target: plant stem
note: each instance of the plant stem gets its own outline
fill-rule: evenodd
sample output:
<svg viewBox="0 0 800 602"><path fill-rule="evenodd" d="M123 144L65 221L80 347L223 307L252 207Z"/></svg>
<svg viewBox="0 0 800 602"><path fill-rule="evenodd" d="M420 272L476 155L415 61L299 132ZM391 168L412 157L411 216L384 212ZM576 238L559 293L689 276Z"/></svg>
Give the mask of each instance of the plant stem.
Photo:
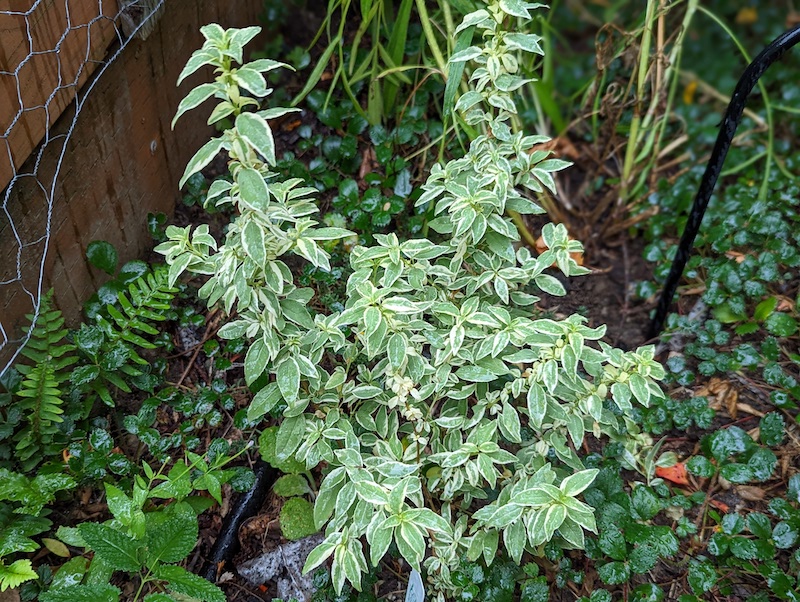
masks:
<svg viewBox="0 0 800 602"><path fill-rule="evenodd" d="M436 40L432 25L427 10L424 0L416 0L417 7L422 27L434 58L439 68L443 73L447 73L447 62L444 58Z"/></svg>

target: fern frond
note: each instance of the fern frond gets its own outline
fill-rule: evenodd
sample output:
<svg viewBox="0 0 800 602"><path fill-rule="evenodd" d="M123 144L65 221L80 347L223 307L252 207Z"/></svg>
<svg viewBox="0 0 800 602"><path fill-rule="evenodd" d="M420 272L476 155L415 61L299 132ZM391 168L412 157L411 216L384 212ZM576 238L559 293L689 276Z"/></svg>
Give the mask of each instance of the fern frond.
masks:
<svg viewBox="0 0 800 602"><path fill-rule="evenodd" d="M60 386L71 375L67 369L78 360L71 352L76 348L65 340L67 331L64 327L64 319L60 311L51 309L52 290L41 299L41 309L27 345L21 354L36 364L32 365L18 365L17 369L24 377L16 393L18 410L24 413L24 425L15 435L17 457L26 470L30 470L42 461L42 451L50 445L58 431L58 424L62 422L63 407L65 403ZM34 316L27 316L32 323Z"/></svg>
<svg viewBox="0 0 800 602"><path fill-rule="evenodd" d="M128 292L119 292L116 304L107 304L103 311L95 316L95 324L91 326L84 325L76 335L75 340L79 348L91 362L92 366L81 367L72 381L82 387L93 391L108 405L114 405L109 385L130 393L128 378L144 375L143 368L150 363L139 355L137 349L153 349L157 346L145 337L157 335L159 331L152 323L166 320L171 303L178 291L169 285L166 267L158 267L136 279L128 287Z"/></svg>

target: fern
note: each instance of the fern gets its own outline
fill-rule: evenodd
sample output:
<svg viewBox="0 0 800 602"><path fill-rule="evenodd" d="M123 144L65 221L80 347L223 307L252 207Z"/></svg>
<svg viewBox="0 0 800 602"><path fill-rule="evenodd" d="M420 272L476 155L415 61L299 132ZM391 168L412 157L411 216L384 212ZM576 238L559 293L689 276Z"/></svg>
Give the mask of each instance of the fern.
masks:
<svg viewBox="0 0 800 602"><path fill-rule="evenodd" d="M83 390L93 392L111 407L114 403L109 386L131 393L130 380L145 374L144 368L150 363L140 356L136 349L154 349L156 345L144 337L157 335L158 331L151 323L164 321L178 289L169 285L166 268L160 267L143 275L129 285L127 294L120 292L116 304L107 304L103 312L95 316L95 325L83 324L75 336L75 343L89 362L73 371L72 382Z"/></svg>
<svg viewBox="0 0 800 602"><path fill-rule="evenodd" d="M62 418L64 402L60 386L69 378L70 372L66 369L78 360L72 353L76 347L66 341L67 330L64 326L64 319L60 311L51 308L52 290L42 298L38 320L33 326L33 316L27 316L32 323L30 340L22 351L23 355L34 363L33 365L18 365L17 369L24 377L16 391L17 409L23 413L23 426L14 436L16 456L24 470L30 471L40 463L44 455L53 455L59 446L55 441Z"/></svg>

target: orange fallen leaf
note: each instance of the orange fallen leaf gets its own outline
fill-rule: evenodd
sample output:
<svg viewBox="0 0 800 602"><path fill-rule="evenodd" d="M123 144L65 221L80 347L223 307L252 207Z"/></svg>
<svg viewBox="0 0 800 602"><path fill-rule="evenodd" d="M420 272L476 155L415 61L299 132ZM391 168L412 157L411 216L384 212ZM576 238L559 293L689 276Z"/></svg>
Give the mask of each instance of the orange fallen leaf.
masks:
<svg viewBox="0 0 800 602"><path fill-rule="evenodd" d="M679 462L669 467L656 467L655 472L656 476L667 480L673 483L681 485L689 485L686 467L684 463Z"/></svg>
<svg viewBox="0 0 800 602"><path fill-rule="evenodd" d="M540 236L536 241L535 247L538 254L541 254L550 249L544 241L543 236ZM580 266L582 266L584 262L584 258L583 253L579 252L574 252L569 254L570 258L571 258ZM569 236L569 240L575 240L573 236ZM556 266L555 262L551 265Z"/></svg>
<svg viewBox="0 0 800 602"><path fill-rule="evenodd" d="M727 514L730 510L729 506L723 502L713 499L712 498L709 502L710 505L716 508L722 512Z"/></svg>

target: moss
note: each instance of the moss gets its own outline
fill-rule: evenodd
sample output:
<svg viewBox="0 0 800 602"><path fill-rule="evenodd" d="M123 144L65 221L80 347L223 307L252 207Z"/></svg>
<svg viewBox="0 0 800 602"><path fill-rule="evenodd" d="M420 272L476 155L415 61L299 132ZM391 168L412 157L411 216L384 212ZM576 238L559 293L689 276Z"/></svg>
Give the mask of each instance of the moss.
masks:
<svg viewBox="0 0 800 602"><path fill-rule="evenodd" d="M313 534L317 532L314 522L313 513L313 506L309 501L304 498L298 497L292 497L287 500L281 509L279 517L280 526L284 537L289 540L297 540Z"/></svg>

